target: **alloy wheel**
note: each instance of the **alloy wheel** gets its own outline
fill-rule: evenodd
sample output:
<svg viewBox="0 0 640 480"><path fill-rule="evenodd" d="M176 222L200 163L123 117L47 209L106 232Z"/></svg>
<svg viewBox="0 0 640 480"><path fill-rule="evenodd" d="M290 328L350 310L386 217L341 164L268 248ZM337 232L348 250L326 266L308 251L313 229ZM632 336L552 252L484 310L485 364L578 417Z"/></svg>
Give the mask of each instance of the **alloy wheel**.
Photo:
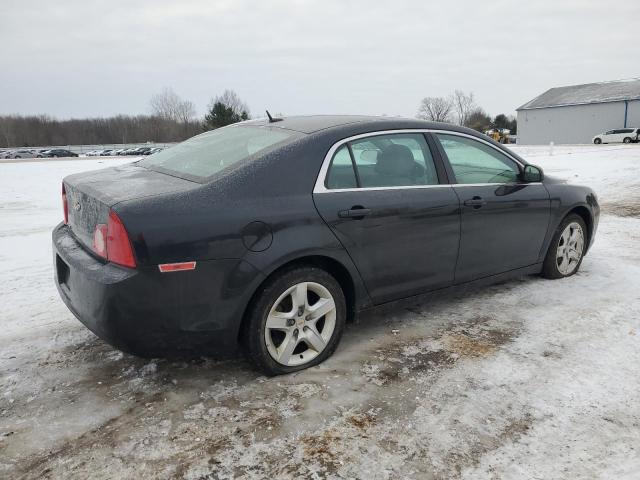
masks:
<svg viewBox="0 0 640 480"><path fill-rule="evenodd" d="M569 275L574 272L579 264L583 254L584 248L584 235L583 230L580 224L576 222L571 222L566 227L562 233L558 242L558 246L556 252L556 263L558 271L563 275Z"/></svg>
<svg viewBox="0 0 640 480"><path fill-rule="evenodd" d="M271 357L280 364L287 366L298 366L308 363L318 356L330 342L336 327L336 305L332 295L327 288L317 282L301 282L290 287L282 293L274 303L267 316L264 334L267 349Z"/></svg>

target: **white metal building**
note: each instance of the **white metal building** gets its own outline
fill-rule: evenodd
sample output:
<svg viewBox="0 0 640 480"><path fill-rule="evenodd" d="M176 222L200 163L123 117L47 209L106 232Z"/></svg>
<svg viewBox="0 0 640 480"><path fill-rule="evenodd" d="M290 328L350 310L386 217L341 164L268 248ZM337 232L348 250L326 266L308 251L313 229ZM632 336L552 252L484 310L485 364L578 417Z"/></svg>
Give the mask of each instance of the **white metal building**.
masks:
<svg viewBox="0 0 640 480"><path fill-rule="evenodd" d="M552 88L517 109L518 132L518 144L547 144L551 142L558 144L571 144L590 143L594 135L616 128L640 127L640 78Z"/></svg>

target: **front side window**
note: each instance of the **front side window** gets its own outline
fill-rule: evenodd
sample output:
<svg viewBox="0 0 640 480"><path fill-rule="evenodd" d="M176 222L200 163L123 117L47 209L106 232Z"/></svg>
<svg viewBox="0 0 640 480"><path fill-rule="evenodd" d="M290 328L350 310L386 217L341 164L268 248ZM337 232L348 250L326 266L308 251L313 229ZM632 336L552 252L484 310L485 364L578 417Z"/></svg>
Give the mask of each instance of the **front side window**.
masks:
<svg viewBox="0 0 640 480"><path fill-rule="evenodd" d="M473 139L456 135L436 134L448 158L458 183L463 184L504 183L510 183L518 181L520 172L516 163L505 155L488 145Z"/></svg>
<svg viewBox="0 0 640 480"><path fill-rule="evenodd" d="M238 163L257 153L279 144L279 146L296 137L296 133L292 131L283 129L240 125L232 125L201 134L172 147L159 152L138 162L140 166L154 170L197 180L203 180L214 175L227 167Z"/></svg>

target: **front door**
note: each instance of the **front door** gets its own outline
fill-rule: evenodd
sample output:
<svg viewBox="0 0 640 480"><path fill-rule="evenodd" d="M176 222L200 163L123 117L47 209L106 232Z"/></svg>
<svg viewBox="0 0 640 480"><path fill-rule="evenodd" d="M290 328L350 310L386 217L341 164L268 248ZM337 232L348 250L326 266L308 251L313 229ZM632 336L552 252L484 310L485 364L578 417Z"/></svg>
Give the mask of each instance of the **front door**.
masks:
<svg viewBox="0 0 640 480"><path fill-rule="evenodd" d="M452 185L440 184L440 178L424 135L420 133L411 134L384 134L368 137L344 144L336 151L326 175L324 187L314 192L314 201L319 212L348 252L358 269L374 303L378 304L388 301L451 285L453 281L458 248L460 225L459 202Z"/></svg>
<svg viewBox="0 0 640 480"><path fill-rule="evenodd" d="M468 137L451 134L436 134L452 170L456 182L454 188L460 199L462 209L460 250L455 275L455 282L460 283L535 264L540 261L541 249L547 230L550 217L550 201L548 192L542 183L521 183L521 165L492 145Z"/></svg>

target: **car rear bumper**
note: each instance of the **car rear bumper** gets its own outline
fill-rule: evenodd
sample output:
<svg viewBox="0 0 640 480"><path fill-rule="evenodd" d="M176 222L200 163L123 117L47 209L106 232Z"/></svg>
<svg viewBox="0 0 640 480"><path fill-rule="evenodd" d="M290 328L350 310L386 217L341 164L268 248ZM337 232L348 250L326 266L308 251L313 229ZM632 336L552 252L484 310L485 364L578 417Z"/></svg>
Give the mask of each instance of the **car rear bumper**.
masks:
<svg viewBox="0 0 640 480"><path fill-rule="evenodd" d="M228 353L236 349L238 331L244 310L255 287L261 280L261 274L246 262L235 259L214 260L198 262L195 270L161 273L157 266L140 267L134 270L99 260L80 245L68 227L62 223L52 231L56 285L63 301L75 316L95 334L118 349L139 355L152 356L187 353L202 354Z"/></svg>

